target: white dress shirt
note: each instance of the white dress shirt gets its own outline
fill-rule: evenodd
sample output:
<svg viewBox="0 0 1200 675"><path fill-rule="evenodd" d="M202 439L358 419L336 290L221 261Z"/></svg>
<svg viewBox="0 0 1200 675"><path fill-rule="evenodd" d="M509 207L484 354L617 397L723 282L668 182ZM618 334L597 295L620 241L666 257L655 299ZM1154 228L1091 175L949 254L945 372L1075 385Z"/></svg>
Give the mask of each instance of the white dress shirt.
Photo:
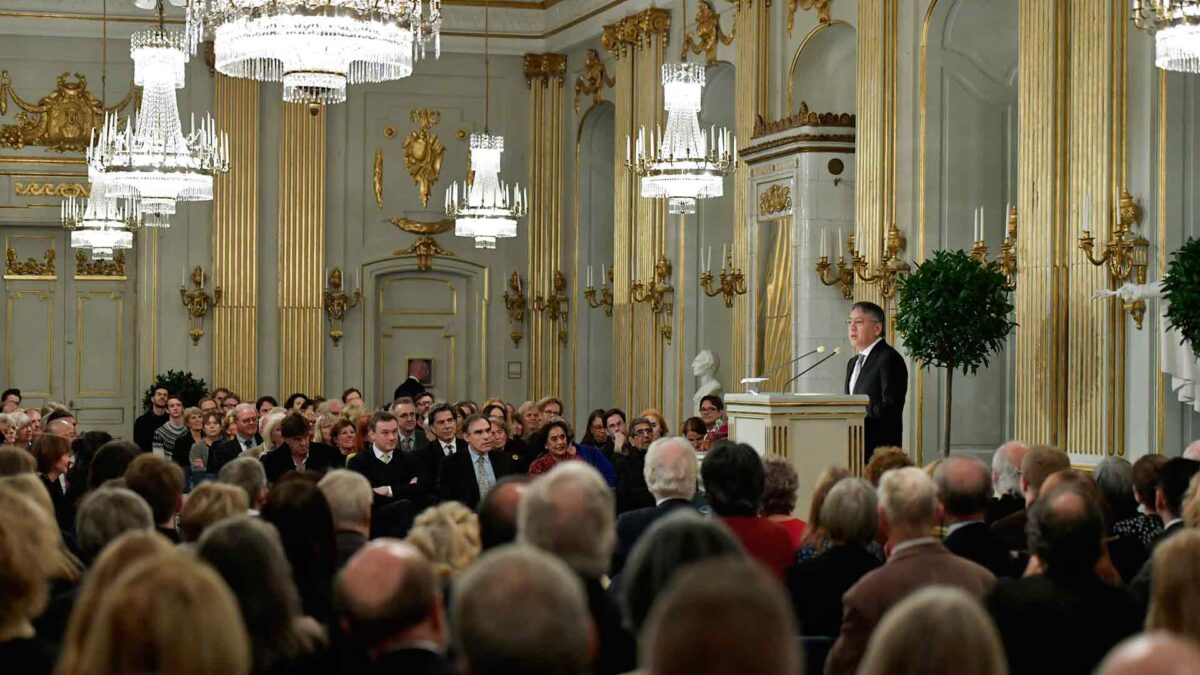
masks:
<svg viewBox="0 0 1200 675"><path fill-rule="evenodd" d="M849 393L853 395L855 387L863 366L872 350L882 339L882 337L878 338L859 353L856 357L856 362L851 376L849 388Z"/></svg>

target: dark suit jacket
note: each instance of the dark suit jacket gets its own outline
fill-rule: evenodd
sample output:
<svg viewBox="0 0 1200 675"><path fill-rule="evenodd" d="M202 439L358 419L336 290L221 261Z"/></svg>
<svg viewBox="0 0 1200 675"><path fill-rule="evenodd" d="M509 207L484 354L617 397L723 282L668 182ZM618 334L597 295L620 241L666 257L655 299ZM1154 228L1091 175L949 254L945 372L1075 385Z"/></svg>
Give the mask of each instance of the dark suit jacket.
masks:
<svg viewBox="0 0 1200 675"><path fill-rule="evenodd" d="M391 461L385 465L376 455L373 448L368 448L356 454L347 464L347 468L363 475L369 480L372 487L391 486L392 494L391 498L376 494L374 500L376 504L387 503L400 499L408 499L421 509L427 504L434 490L434 485L428 478L424 465L415 453L406 453L398 449L393 452Z"/></svg>
<svg viewBox="0 0 1200 675"><path fill-rule="evenodd" d="M1149 552L1149 556L1140 569L1129 584L1129 588L1144 609L1148 605L1150 594L1150 586L1153 572L1152 561L1153 550L1163 541L1183 531L1186 527L1182 521L1178 521L1170 527L1165 529L1154 542Z"/></svg>
<svg viewBox="0 0 1200 675"><path fill-rule="evenodd" d="M835 546L813 559L795 563L787 571L786 582L802 633L806 636L837 636L840 630L843 613L842 599L844 594L866 574L883 564L863 547L855 544Z"/></svg>
<svg viewBox="0 0 1200 675"><path fill-rule="evenodd" d="M216 475L225 464L239 457L243 451L243 448L235 436L235 438L222 442L214 446L210 452L209 460L206 472ZM262 437L256 433L252 447L262 443Z"/></svg>
<svg viewBox="0 0 1200 675"><path fill-rule="evenodd" d="M1122 639L1140 630L1143 616L1133 596L1125 589L1107 584L1093 575L1072 575L1064 580L1039 575L999 582L986 599L985 604L996 624L1006 651L1010 673L1069 675L1090 673L1109 650Z"/></svg>
<svg viewBox="0 0 1200 675"><path fill-rule="evenodd" d="M616 524L617 539L612 564L612 574L619 572L622 568L626 559L641 536L651 524L673 511L680 508L695 508L690 500L674 498L665 500L662 504L625 512L618 517Z"/></svg>
<svg viewBox="0 0 1200 675"><path fill-rule="evenodd" d="M392 675L402 673L406 675L455 675L456 671L451 665L444 655L438 654L421 648L401 648L384 654L366 671L374 675Z"/></svg>
<svg viewBox="0 0 1200 675"><path fill-rule="evenodd" d="M427 440L425 445L421 452L420 458L423 464L425 471L433 486L435 500L441 499L437 496L436 488L440 474L442 462L447 458L442 447L441 441L435 438L431 441ZM466 442L460 439L455 439L455 452L467 452L468 446Z"/></svg>
<svg viewBox="0 0 1200 675"><path fill-rule="evenodd" d="M1005 494L1000 497L991 499L988 505L986 515L986 521L989 525L1003 518L1023 509L1025 505L1024 499L1021 495Z"/></svg>
<svg viewBox="0 0 1200 675"><path fill-rule="evenodd" d="M634 638L624 626L620 612L615 602L603 587L598 579L581 578L585 587L589 610L595 626L598 641L595 660L591 672L595 675L615 675L632 671L636 666L636 643Z"/></svg>
<svg viewBox="0 0 1200 675"><path fill-rule="evenodd" d="M644 471L646 452L638 450L631 446L626 454L616 456L614 464L617 478L616 485L616 507L619 514L637 509L654 507L655 499L648 489L644 475Z"/></svg>
<svg viewBox="0 0 1200 675"><path fill-rule="evenodd" d="M938 542L930 542L902 549L893 554L883 566L867 574L843 595L843 619L840 634L829 655L825 668L826 675L854 674L865 652L869 637L887 611L913 592L930 585L947 585L959 588L981 600L995 582L995 576L983 567L954 555Z"/></svg>
<svg viewBox="0 0 1200 675"><path fill-rule="evenodd" d="M305 470L314 471L323 473L335 468L345 468L345 459L343 455L331 446L321 443L312 442L309 446L309 453L305 463ZM261 459L269 483L275 483L286 473L294 470L295 466L289 448L284 444L271 451L264 454Z"/></svg>
<svg viewBox="0 0 1200 675"><path fill-rule="evenodd" d="M394 393L393 400L405 397L411 398L426 391L425 387L414 376L409 376L402 384L398 386Z"/></svg>
<svg viewBox="0 0 1200 675"><path fill-rule="evenodd" d="M468 449L461 449L442 460L437 485L437 495L441 501L459 501L472 510L476 509L480 500L479 488L475 469ZM502 452L492 453L488 452L488 456L496 481L505 476L514 473L513 464L509 456ZM439 445L436 450L441 451Z"/></svg>
<svg viewBox="0 0 1200 675"><path fill-rule="evenodd" d="M876 447L890 445L898 446L902 445L903 411L907 389L907 368L900 353L881 339L870 351L855 383L854 391L850 391L850 382L857 355L846 364L845 390L847 394L866 395L870 397L864 423L865 459L869 460Z"/></svg>
<svg viewBox="0 0 1200 675"><path fill-rule="evenodd" d="M975 562L986 568L998 577L1018 577L1023 570L1015 569L1015 559L1010 555L1009 550L992 532L985 522L981 521L964 525L956 529L943 540L943 544L954 554Z"/></svg>

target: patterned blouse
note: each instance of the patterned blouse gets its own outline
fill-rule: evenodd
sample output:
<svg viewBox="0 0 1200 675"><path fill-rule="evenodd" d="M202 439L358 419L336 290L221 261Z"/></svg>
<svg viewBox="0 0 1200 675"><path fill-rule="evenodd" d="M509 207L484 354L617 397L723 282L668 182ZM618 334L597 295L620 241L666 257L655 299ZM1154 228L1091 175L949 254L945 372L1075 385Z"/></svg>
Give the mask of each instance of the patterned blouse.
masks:
<svg viewBox="0 0 1200 675"><path fill-rule="evenodd" d="M548 452L531 464L528 473L530 476L534 476L549 472L552 469L558 464L564 461L577 460L581 459L578 455L572 452L557 456Z"/></svg>
<svg viewBox="0 0 1200 675"><path fill-rule="evenodd" d="M1159 516L1140 513L1132 517L1116 522L1113 526L1114 535L1136 537L1148 550L1153 542L1163 532L1163 524Z"/></svg>

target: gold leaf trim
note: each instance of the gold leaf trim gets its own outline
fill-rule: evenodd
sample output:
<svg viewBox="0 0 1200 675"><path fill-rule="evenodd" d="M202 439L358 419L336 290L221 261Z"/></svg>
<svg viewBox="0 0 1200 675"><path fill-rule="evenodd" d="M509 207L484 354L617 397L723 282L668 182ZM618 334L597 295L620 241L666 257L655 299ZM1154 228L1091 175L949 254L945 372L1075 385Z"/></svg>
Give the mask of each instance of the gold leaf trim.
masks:
<svg viewBox="0 0 1200 675"><path fill-rule="evenodd" d="M529 53L524 55L523 70L527 87L531 86L534 80L538 80L543 86L547 86L551 80L556 80L561 85L564 81L567 59L566 54L554 53Z"/></svg>
<svg viewBox="0 0 1200 675"><path fill-rule="evenodd" d="M126 259L123 251L117 251L112 261L98 260L88 260L87 256L84 251L78 250L75 255L76 269L76 276L105 277L124 277Z"/></svg>
<svg viewBox="0 0 1200 675"><path fill-rule="evenodd" d="M815 126L856 127L856 115L847 112L839 113L829 112L819 113L810 111L806 103L801 101L799 110L789 117L768 122L761 115L757 116L753 132L753 136L765 135L803 126Z"/></svg>
<svg viewBox="0 0 1200 675"><path fill-rule="evenodd" d="M626 17L613 24L604 26L601 37L601 43L604 48L618 58L627 53L630 48L641 49L650 45L657 35L665 40L669 38L670 22L670 12L666 9L651 7Z"/></svg>
<svg viewBox="0 0 1200 675"><path fill-rule="evenodd" d="M759 216L771 215L788 211L792 208L792 202L790 186L786 186L778 184L773 184L760 194L759 205Z"/></svg>
<svg viewBox="0 0 1200 675"><path fill-rule="evenodd" d="M575 111L579 112L580 108L579 101L580 95L592 95L593 105L603 102L603 88L615 86L615 78L607 73L606 67L597 50L589 48L585 62L583 73L577 79L575 85Z"/></svg>
<svg viewBox="0 0 1200 675"><path fill-rule="evenodd" d="M6 276L18 276L56 278L56 251L52 248L43 252L43 261L39 262L33 258L29 258L24 261L20 261L16 250L9 246L6 251Z"/></svg>
<svg viewBox="0 0 1200 675"><path fill-rule="evenodd" d="M14 193L19 196L42 197L88 197L90 193L89 185L71 182L55 183L40 183L34 182L30 183L14 182Z"/></svg>
<svg viewBox="0 0 1200 675"><path fill-rule="evenodd" d="M41 146L57 152L83 152L87 147L92 130L102 124L106 110L101 102L87 90L87 79L79 73L74 74L75 82L68 81L70 74L65 72L58 76L55 90L34 104L27 101L16 93L8 70L0 70L0 116L7 113L9 97L23 111L16 115L20 123L0 126L0 146L19 149L29 146ZM125 97L114 106L107 108L107 112L116 112L125 108L132 99L134 90L132 84Z"/></svg>
<svg viewBox="0 0 1200 675"><path fill-rule="evenodd" d="M717 61L717 49L718 43L728 46L733 42L736 32L736 24L727 35L721 28L719 15L706 0L700 0L695 21L696 25L696 34L684 34L680 59L686 62L689 51L695 54L705 53L706 65L714 65Z"/></svg>

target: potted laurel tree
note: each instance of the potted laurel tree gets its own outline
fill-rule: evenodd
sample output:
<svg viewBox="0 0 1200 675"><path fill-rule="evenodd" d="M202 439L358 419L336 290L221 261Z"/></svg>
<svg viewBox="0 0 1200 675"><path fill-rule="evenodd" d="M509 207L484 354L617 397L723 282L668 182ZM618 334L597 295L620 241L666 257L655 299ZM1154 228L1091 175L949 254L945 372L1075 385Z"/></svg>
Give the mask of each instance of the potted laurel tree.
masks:
<svg viewBox="0 0 1200 675"><path fill-rule="evenodd" d="M1004 346L1006 338L1017 325L1008 318L1015 309L1010 297L1011 289L997 262L980 263L963 250L937 252L898 283L896 330L903 336L905 349L923 369L932 366L946 369L946 389L944 403L944 451L948 456L950 448L953 371L960 368L964 374L975 374L980 367L988 365L990 357Z"/></svg>
<svg viewBox="0 0 1200 675"><path fill-rule="evenodd" d="M170 370L165 373L158 374L150 388L143 394L143 409L149 409L153 392L156 388L165 387L169 392L180 396L185 407L196 406L200 399L207 395L207 386L205 381L194 377L192 373L175 370Z"/></svg>
<svg viewBox="0 0 1200 675"><path fill-rule="evenodd" d="M1200 352L1200 239L1190 239L1175 253L1162 282L1162 296L1168 302L1165 312L1170 328L1178 331L1182 337L1181 342L1187 342L1194 352Z"/></svg>

